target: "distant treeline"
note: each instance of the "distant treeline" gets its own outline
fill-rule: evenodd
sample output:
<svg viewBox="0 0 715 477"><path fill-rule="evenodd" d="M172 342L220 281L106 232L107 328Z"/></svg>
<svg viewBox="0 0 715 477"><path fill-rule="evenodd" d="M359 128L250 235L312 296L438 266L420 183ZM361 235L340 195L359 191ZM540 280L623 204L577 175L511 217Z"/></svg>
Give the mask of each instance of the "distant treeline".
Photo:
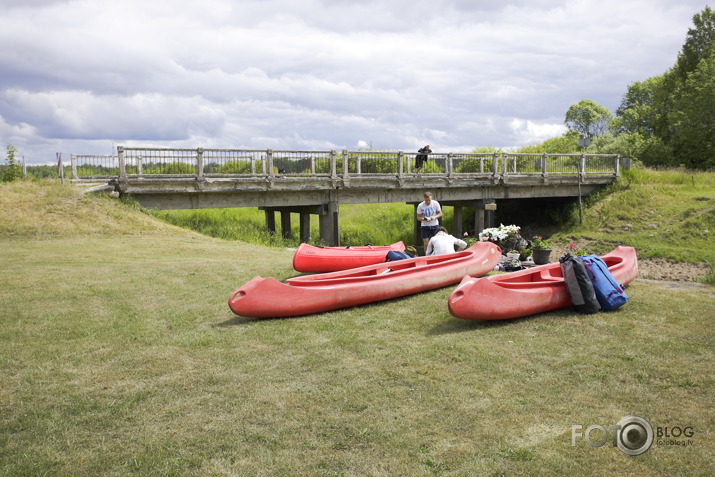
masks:
<svg viewBox="0 0 715 477"><path fill-rule="evenodd" d="M692 169L708 170L715 167L715 12L707 7L693 17L694 28L688 30L685 42L674 66L665 73L630 84L614 117L607 109L589 100L584 100L568 109L565 122L570 130L562 137L550 139L539 145L529 146L520 152L569 153L584 150L591 154L619 154L651 167L684 167Z"/></svg>

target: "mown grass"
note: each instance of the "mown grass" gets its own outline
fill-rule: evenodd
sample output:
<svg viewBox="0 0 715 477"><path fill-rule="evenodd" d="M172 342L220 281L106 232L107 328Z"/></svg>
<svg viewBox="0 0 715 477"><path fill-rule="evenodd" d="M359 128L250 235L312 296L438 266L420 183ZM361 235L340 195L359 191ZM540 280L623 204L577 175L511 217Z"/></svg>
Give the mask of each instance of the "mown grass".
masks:
<svg viewBox="0 0 715 477"><path fill-rule="evenodd" d="M715 471L712 441L715 428L713 367L713 287L704 285L635 281L628 289L631 301L617 312L581 316L567 309L509 322L483 323L452 319L445 306L452 287L387 302L293 319L245 319L232 315L226 303L230 291L257 275L285 278L293 274L288 250L210 238L158 222L139 211L102 197L80 197L60 186L42 184L48 204L31 197L40 191L32 186L0 186L3 215L0 235L0 343L0 475L584 475L712 475ZM609 445L593 449L581 440L571 447L571 426L611 425L631 413L649 419L653 426L693 426L695 433L689 446L654 445L645 455L629 457ZM14 201L39 201L15 215ZM63 220L42 222L49 207ZM75 216L88 217L82 225L71 224Z"/></svg>

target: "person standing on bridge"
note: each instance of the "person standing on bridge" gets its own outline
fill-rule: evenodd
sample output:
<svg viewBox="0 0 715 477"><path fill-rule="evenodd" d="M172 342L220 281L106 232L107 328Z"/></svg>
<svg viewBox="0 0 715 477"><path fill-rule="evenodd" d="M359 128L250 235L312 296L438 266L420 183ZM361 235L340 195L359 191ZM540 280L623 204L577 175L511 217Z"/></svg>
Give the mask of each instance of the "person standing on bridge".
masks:
<svg viewBox="0 0 715 477"><path fill-rule="evenodd" d="M439 255L452 253L466 249L467 244L466 242L449 234L445 227L439 227L439 231L431 238L425 251L425 255Z"/></svg>
<svg viewBox="0 0 715 477"><path fill-rule="evenodd" d="M442 210L438 201L432 199L432 195L431 192L424 192L424 201L417 206L416 213L417 220L421 223L421 235L423 242L424 249L426 252L429 241L437 232L439 228L439 221L438 219L442 217Z"/></svg>
<svg viewBox="0 0 715 477"><path fill-rule="evenodd" d="M417 149L420 154L416 155L416 167L415 171L418 175L420 173L424 163L428 158L428 154L432 152L429 145L425 145L423 148Z"/></svg>

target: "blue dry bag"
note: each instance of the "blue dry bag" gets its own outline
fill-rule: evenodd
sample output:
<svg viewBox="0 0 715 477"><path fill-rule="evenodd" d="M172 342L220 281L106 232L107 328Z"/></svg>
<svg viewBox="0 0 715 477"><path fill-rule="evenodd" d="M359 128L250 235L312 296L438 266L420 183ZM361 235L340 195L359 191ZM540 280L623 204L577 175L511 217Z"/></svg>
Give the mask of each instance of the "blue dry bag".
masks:
<svg viewBox="0 0 715 477"><path fill-rule="evenodd" d="M386 257L386 261L393 261L412 258L411 256L404 252L396 251L389 251Z"/></svg>
<svg viewBox="0 0 715 477"><path fill-rule="evenodd" d="M603 311L610 311L616 309L625 304L629 300L622 285L618 284L608 269L604 261L596 255L588 255L580 257L591 279L597 299Z"/></svg>

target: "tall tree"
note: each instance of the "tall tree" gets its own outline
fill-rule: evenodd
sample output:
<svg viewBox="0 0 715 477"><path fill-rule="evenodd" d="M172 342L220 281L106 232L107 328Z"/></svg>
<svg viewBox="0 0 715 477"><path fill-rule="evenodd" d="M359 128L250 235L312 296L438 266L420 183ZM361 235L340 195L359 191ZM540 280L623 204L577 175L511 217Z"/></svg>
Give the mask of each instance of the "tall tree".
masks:
<svg viewBox="0 0 715 477"><path fill-rule="evenodd" d="M712 67L715 56L715 12L708 6L700 13L693 16L694 28L689 29L686 39L675 66L668 74L674 79L668 107L668 135L662 138L672 147L676 161L690 167L703 168L712 167L715 161L713 158L715 134L715 126L713 122L715 89L715 72Z"/></svg>
<svg viewBox="0 0 715 477"><path fill-rule="evenodd" d="M566 114L565 123L569 129L579 132L583 137L591 139L599 136L608 131L613 117L612 113L606 108L600 105L591 100L585 99L576 104L571 106Z"/></svg>
<svg viewBox="0 0 715 477"><path fill-rule="evenodd" d="M699 62L695 70L689 74L674 103L673 110L670 116L670 121L673 132L673 149L678 162L690 167L709 168L715 167L715 49L711 49L710 54Z"/></svg>
<svg viewBox="0 0 715 477"><path fill-rule="evenodd" d="M687 75L696 69L701 60L709 56L709 52L715 47L715 13L708 5L702 12L694 15L693 20L694 28L689 29L687 34L685 43L679 55L674 69L682 81L687 80Z"/></svg>
<svg viewBox="0 0 715 477"><path fill-rule="evenodd" d="M694 28L689 29L686 39L675 65L663 75L630 85L616 114L612 129L618 134L626 134L641 142L640 155L645 164L660 165L685 164L691 167L712 167L713 157L713 136L715 128L712 117L714 108L712 100L715 90L712 68L712 61L715 49L715 12L707 6L703 11L693 16Z"/></svg>
<svg viewBox="0 0 715 477"><path fill-rule="evenodd" d="M663 87L665 75L650 78L642 82L635 82L630 85L616 112L616 117L613 122L612 129L617 133L627 132L632 133L638 133L645 138L657 134L659 124L662 124L665 119L665 114L659 101L660 93Z"/></svg>
<svg viewBox="0 0 715 477"><path fill-rule="evenodd" d="M579 137L579 133L573 130L569 130L561 136L545 140L543 143L526 146L520 148L515 152L520 153L527 153L532 154L536 153L557 154L567 154L578 153L580 150L578 143Z"/></svg>

